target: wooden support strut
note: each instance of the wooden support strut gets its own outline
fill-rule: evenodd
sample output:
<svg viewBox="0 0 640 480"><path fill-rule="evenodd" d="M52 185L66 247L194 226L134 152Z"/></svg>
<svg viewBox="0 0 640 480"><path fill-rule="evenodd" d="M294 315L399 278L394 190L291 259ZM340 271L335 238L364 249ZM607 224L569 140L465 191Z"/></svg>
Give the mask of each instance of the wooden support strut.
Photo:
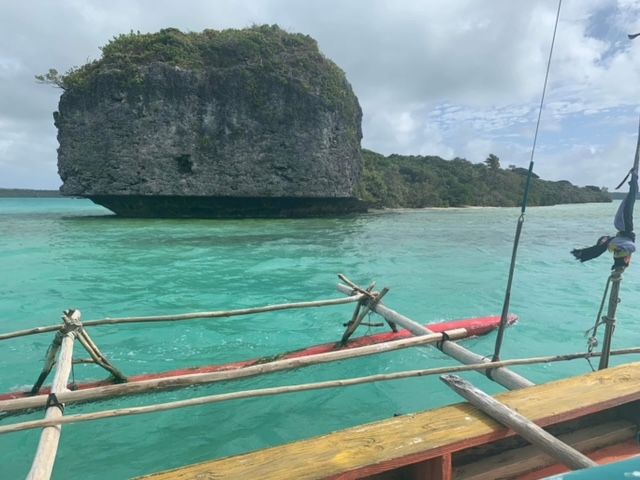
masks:
<svg viewBox="0 0 640 480"><path fill-rule="evenodd" d="M455 375L445 375L440 377L443 382L481 411L513 430L521 436L564 465L573 470L588 468L599 465L568 445L562 442L526 418L459 377Z"/></svg>
<svg viewBox="0 0 640 480"><path fill-rule="evenodd" d="M365 290L360 287L352 282L342 274L338 274L338 278L358 292L358 296L361 296L361 300L357 306L353 316L352 321L353 321L357 318L357 314L364 299L372 299L374 295L373 289L377 283L375 281ZM389 326L394 333L398 331L396 324L389 320L385 318L385 321Z"/></svg>
<svg viewBox="0 0 640 480"><path fill-rule="evenodd" d="M126 376L115 367L110 362L102 353L82 326L80 325L76 333L76 337L81 344L90 355L94 363L100 366L109 372L114 378L117 383L123 383L127 382ZM72 320L68 317L73 313L73 309L65 312L62 319L65 324L69 324Z"/></svg>
<svg viewBox="0 0 640 480"><path fill-rule="evenodd" d="M38 378L30 391L31 396L37 394L56 363L56 357L62 345L62 341L69 332L77 331L79 325L70 318L69 322L60 327L47 351L43 368Z"/></svg>
<svg viewBox="0 0 640 480"><path fill-rule="evenodd" d="M80 312L76 310L71 315L67 324L63 327L64 333L61 340L60 353L57 363L56 370L48 402L44 421L54 421L62 417L64 406L58 402L56 395L68 390L67 385L72 365L73 343L77 330L80 326ZM52 474L61 431L61 425L51 425L43 428L39 444L27 480L48 480Z"/></svg>
<svg viewBox="0 0 640 480"><path fill-rule="evenodd" d="M422 325L380 304L376 304L372 310L380 315L384 318L395 323L410 331L415 335L424 335L433 333ZM448 342L443 342L440 349L449 356L465 364L474 364L489 363L488 359L482 356L476 354L455 343L446 341ZM514 390L535 385L533 383L521 376L505 368L500 368L492 371L492 380L510 390ZM338 283L337 290L347 295L353 295L357 293L356 289Z"/></svg>
<svg viewBox="0 0 640 480"><path fill-rule="evenodd" d="M372 309L375 305L379 303L384 296L389 292L389 289L385 287L379 294L374 296L366 301L364 309L360 313L354 321L353 319L348 326L341 340L341 344L345 345L350 337L361 323L364 318Z"/></svg>

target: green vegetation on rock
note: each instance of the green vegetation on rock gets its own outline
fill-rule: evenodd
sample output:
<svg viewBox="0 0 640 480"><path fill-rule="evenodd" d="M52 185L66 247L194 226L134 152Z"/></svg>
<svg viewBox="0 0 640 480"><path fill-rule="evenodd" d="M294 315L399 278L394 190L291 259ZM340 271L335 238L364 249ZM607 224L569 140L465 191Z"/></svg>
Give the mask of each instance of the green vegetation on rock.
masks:
<svg viewBox="0 0 640 480"><path fill-rule="evenodd" d="M363 149L363 174L355 193L376 208L413 208L436 207L485 206L513 207L521 205L528 170L511 166L507 169L500 168L499 158L491 153L484 163L474 164L460 157L449 161L436 156L408 156L392 155L388 157ZM534 174L528 200L529 206L540 206L569 203L610 202L611 198L607 192L593 186L578 187L565 180L556 182L541 180Z"/></svg>
<svg viewBox="0 0 640 480"><path fill-rule="evenodd" d="M88 90L100 73L108 71L118 75L125 89L135 88L144 82L144 68L156 63L163 63L182 69L202 72L233 68L249 68L252 74L271 75L281 78L295 79L303 84L307 90L318 95L328 104L343 109L345 105L355 112L359 107L345 91L346 78L344 72L320 52L316 41L308 35L287 32L276 25L256 25L243 29L229 29L220 31L208 29L200 33L192 32L185 33L175 28L167 28L155 33L132 32L115 37L101 49L101 58L81 66L72 68L64 74L59 74L54 68L45 74L36 76L36 81L55 84L66 91Z"/></svg>

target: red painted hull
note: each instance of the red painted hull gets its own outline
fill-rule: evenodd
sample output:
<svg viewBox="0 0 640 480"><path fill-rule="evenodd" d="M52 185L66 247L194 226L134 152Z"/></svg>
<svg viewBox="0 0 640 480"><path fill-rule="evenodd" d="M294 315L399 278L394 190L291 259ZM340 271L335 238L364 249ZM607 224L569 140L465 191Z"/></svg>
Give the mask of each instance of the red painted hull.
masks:
<svg viewBox="0 0 640 480"><path fill-rule="evenodd" d="M357 338L351 340L342 348L338 342L323 344L269 357L260 358L231 363L175 370L167 372L140 375L129 377L127 381L131 383L154 379L170 378L188 374L205 373L238 369L258 364L267 363L271 361L311 356L342 349L348 349L370 345L395 341L413 336L408 330L401 330L397 332L385 332ZM495 316L462 320L426 325L428 329L436 333L462 328L466 329L469 336L479 336L484 335L496 329L500 322L500 317ZM113 384L109 379L99 381L77 384L72 389L81 390ZM0 400L6 400L30 396L28 392L13 392L6 394L0 394ZM512 324L517 320L517 316L510 316L507 324ZM42 388L38 394L49 394L49 388Z"/></svg>

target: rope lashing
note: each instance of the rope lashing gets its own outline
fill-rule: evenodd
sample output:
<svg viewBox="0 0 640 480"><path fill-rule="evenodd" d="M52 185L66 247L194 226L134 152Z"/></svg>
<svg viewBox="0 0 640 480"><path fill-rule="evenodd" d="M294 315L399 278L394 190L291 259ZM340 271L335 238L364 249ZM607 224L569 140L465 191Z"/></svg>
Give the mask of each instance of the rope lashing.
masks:
<svg viewBox="0 0 640 480"><path fill-rule="evenodd" d="M440 341L436 342L436 347L440 350L442 351L444 345L444 341L445 342L450 340L449 334L448 336L447 332L442 332L442 338Z"/></svg>
<svg viewBox="0 0 640 480"><path fill-rule="evenodd" d="M47 398L46 404L45 406L45 410L51 407L57 407L60 409L61 413L65 413L64 412L65 407L63 403L59 402L59 401L55 393L50 393Z"/></svg>

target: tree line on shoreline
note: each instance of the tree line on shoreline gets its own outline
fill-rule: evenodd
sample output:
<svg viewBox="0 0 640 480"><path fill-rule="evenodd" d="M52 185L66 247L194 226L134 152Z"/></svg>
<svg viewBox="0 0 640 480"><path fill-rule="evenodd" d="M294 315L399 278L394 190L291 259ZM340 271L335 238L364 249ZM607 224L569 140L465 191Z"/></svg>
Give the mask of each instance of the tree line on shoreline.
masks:
<svg viewBox="0 0 640 480"><path fill-rule="evenodd" d="M7 188L0 188L0 198L46 198L63 197L58 190L47 190L29 189Z"/></svg>
<svg viewBox="0 0 640 480"><path fill-rule="evenodd" d="M362 177L355 194L367 202L374 208L404 208L484 206L501 207L514 207L522 204L528 170L510 165L505 169L500 167L500 159L491 153L483 163L474 164L463 158L448 160L435 156L407 156L395 155L386 156L363 149L363 159L364 165ZM607 189L594 186L578 187L565 180L557 181L545 181L533 172L528 199L528 206L544 206L572 203L611 202L612 198Z"/></svg>

